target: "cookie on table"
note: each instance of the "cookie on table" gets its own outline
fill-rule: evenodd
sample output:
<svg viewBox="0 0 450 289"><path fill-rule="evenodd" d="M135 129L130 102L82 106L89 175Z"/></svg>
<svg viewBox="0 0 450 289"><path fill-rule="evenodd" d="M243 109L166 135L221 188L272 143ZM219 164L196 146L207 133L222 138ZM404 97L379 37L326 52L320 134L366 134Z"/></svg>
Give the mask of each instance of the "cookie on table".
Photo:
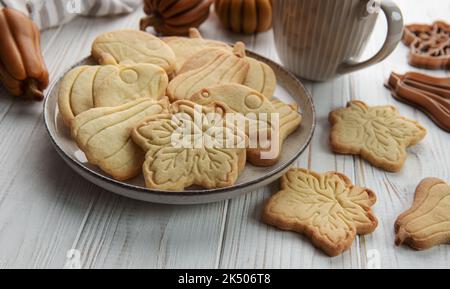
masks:
<svg viewBox="0 0 450 289"><path fill-rule="evenodd" d="M176 58L176 67L177 65L176 73L178 74L181 68L187 60L192 58L196 54L201 51L208 48L220 48L232 52L232 47L225 43L219 41L204 39L196 28L190 28L189 31L189 37L166 37L162 40L172 49L175 54Z"/></svg>
<svg viewBox="0 0 450 289"><path fill-rule="evenodd" d="M120 30L103 34L96 38L92 46L92 56L97 60L99 64L116 64L124 62L144 63L148 63L156 65L164 69L168 75L172 74L176 68L176 64L175 55L171 48L164 42L160 39L148 33L136 30Z"/></svg>
<svg viewBox="0 0 450 289"><path fill-rule="evenodd" d="M147 188L162 190L180 191L195 185L208 189L222 188L232 186L236 181L241 171L245 168L246 158L246 137L245 133L225 123L225 115L232 112L227 106L221 103L213 103L207 106L201 106L185 99L172 104L169 113L151 116L138 124L132 131L132 138L146 153L143 172ZM225 146L223 137L213 135L214 130L231 136L234 143ZM213 113L216 115L212 120L207 117ZM191 132L197 127L195 135ZM202 121L201 126L195 121Z"/></svg>
<svg viewBox="0 0 450 289"><path fill-rule="evenodd" d="M183 73L178 75L170 82L167 90L167 94L172 102L178 100L189 99L190 97L204 88L222 84L234 83L241 84L244 82L249 69L249 65L245 58L245 45L238 42L234 47L233 52L229 52L222 49L217 49L213 48L207 49L205 53L213 50L218 52L216 56L204 64L201 58L196 59L194 58L189 62L199 62L200 64L194 66L198 68Z"/></svg>
<svg viewBox="0 0 450 289"><path fill-rule="evenodd" d="M281 189L268 200L263 212L263 221L282 230L294 231L306 235L316 247L320 249L330 256L337 256L351 247L356 235L370 234L376 229L378 222L371 209L376 202L376 194L368 189L353 185L349 178L342 174L333 172L321 174L303 169L292 168L281 179Z"/></svg>
<svg viewBox="0 0 450 289"><path fill-rule="evenodd" d="M399 216L395 224L396 238L396 245L400 245L405 244L416 250L425 250L441 244L450 244L450 185L441 179L433 178L426 178L418 186L416 190L414 202L411 209Z"/></svg>
<svg viewBox="0 0 450 289"><path fill-rule="evenodd" d="M72 135L80 149L84 152L90 164L96 165L115 179L122 181L130 179L138 175L141 171L144 160L144 152L131 140L131 131L136 124L146 117L157 114L166 113L169 105L167 98L159 101L146 98L142 98L117 107L112 107L94 108L84 112L75 117L71 123L71 129Z"/></svg>
<svg viewBox="0 0 450 289"><path fill-rule="evenodd" d="M163 98L168 84L168 79L167 75L163 69L155 65L140 63L141 64L117 65L91 66L83 66L77 67L67 73L60 84L58 101L60 112L65 124L69 125L73 118L83 112L95 107L111 107L121 105L127 102L146 97L156 100Z"/></svg>
<svg viewBox="0 0 450 289"><path fill-rule="evenodd" d="M416 144L422 140L428 131L417 122L400 116L396 108L392 106L377 106L371 107L360 101L350 101L345 108L337 109L331 112L329 116L329 121L332 126L330 137L330 141L332 150L337 153L346 154L359 155L375 166L390 172L397 172L401 170L406 160L407 156L406 148Z"/></svg>

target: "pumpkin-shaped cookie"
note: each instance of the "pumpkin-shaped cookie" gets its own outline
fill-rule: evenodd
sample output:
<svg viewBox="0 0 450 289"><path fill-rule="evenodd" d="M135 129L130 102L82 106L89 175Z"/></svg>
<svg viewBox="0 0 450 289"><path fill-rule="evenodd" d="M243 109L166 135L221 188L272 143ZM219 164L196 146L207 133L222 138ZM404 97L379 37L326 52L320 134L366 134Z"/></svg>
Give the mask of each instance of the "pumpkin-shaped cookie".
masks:
<svg viewBox="0 0 450 289"><path fill-rule="evenodd" d="M155 65L142 63L143 64L117 65L93 66L83 66L77 67L70 71L63 79L60 85L58 102L61 115L65 123L69 126L72 119L79 114L94 107L114 107L139 98L148 98L157 100L163 97L168 84L168 79L167 75L163 69Z"/></svg>
<svg viewBox="0 0 450 289"><path fill-rule="evenodd" d="M257 60L250 57L245 57L245 59L249 65L249 69L244 81L242 84L251 88L261 93L270 99L273 97L277 82L275 74L272 68L263 62ZM204 49L193 55L183 65L178 71L179 74L185 73L202 67L223 53L221 48L217 48L213 49Z"/></svg>
<svg viewBox="0 0 450 289"><path fill-rule="evenodd" d="M218 50L217 55L204 65L199 65L200 68L183 73L174 78L169 84L167 93L172 102L173 101L187 99L204 88L220 84L235 83L241 84L244 82L249 69L249 65L245 58L245 45L242 43L237 43L234 48L233 52L229 52L225 50L211 48L207 50Z"/></svg>
<svg viewBox="0 0 450 289"><path fill-rule="evenodd" d="M153 26L156 32L165 35L186 35L190 27L198 27L208 18L211 4L213 3L213 0L144 0L144 12L149 15L141 19L140 26L141 30L145 31L148 26Z"/></svg>
<svg viewBox="0 0 450 289"><path fill-rule="evenodd" d="M234 32L239 33L251 34L266 31L270 29L272 25L272 5L271 0L215 0L215 10L224 27Z"/></svg>
<svg viewBox="0 0 450 289"><path fill-rule="evenodd" d="M136 176L140 173L144 159L144 152L131 140L131 132L134 126L145 118L149 116L166 113L169 105L167 99L156 101L146 98L142 98L117 107L94 108L80 114L72 122L71 129L73 137L76 141L81 150L85 153L88 160L91 164L99 166L102 170L109 174L117 180L127 180Z"/></svg>
<svg viewBox="0 0 450 289"><path fill-rule="evenodd" d="M96 38L92 47L92 56L101 64L115 64L127 61L127 62L131 61L137 63L147 63L159 66L165 70L170 75L175 69L175 56L170 47L158 38L150 34L141 31L133 30L121 30L103 34Z"/></svg>
<svg viewBox="0 0 450 289"><path fill-rule="evenodd" d="M177 68L176 73L178 74L181 68L187 60L191 58L197 53L205 49L210 48L221 48L232 52L232 47L225 43L219 41L204 39L203 38L198 30L192 27L189 31L189 37L167 37L163 39L171 48L175 54L176 58L176 62Z"/></svg>

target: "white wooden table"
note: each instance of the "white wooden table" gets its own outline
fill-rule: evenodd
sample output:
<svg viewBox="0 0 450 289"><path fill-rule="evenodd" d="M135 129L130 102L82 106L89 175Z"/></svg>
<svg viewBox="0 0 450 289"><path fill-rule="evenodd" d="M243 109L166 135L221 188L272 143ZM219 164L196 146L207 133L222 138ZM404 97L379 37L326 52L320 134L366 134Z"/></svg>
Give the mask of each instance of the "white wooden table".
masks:
<svg viewBox="0 0 450 289"><path fill-rule="evenodd" d="M330 258L314 248L304 237L294 233L279 231L260 222L260 214L264 201L278 188L275 184L236 199L213 204L184 207L148 204L120 197L96 187L76 174L60 159L50 142L43 124L41 103L32 104L14 100L0 87L0 268L62 268L67 262L67 252L71 249L78 250L82 268L365 268L380 265L384 268L416 268L421 267L450 268L450 246L440 246L425 252L415 252L406 247L398 248L394 246L393 226L397 216L411 205L416 185L425 177L434 176L450 181L450 135L439 129L421 112L392 99L388 90L382 86L391 71L404 72L411 69L406 62L407 48L400 44L391 57L379 65L326 83L305 83L313 95L318 117L316 133L310 146L297 162L298 166L320 171L336 170L347 174L356 184L372 188L378 196L375 212L379 219L379 226L373 234L356 239L351 249L339 257ZM402 173L390 174L374 168L357 157L334 155L329 149L327 115L331 109L344 105L350 99L360 99L372 105L392 103L405 115L419 121L428 128L429 133L425 141L409 150L409 158ZM44 55L53 80L69 66L89 53L92 40L101 32L128 27L137 28L142 12L138 12L122 17L95 19L82 18L62 27L44 32L42 38ZM271 32L250 36L241 36L224 31L213 13L201 30L205 37L229 41L243 40L250 49L278 61ZM450 20L450 0L399 0L407 22L431 22L436 19ZM376 51L381 44L386 29L385 20L381 18L366 55ZM443 71L432 74L446 75Z"/></svg>

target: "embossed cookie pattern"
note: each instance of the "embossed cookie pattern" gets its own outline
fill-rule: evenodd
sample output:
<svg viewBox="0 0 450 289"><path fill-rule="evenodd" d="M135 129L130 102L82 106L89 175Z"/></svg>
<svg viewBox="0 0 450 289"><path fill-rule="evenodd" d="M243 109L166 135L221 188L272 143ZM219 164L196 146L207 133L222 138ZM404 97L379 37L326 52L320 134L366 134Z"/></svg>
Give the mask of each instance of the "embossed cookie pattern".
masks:
<svg viewBox="0 0 450 289"><path fill-rule="evenodd" d="M270 198L263 212L263 219L266 223L284 230L294 231L306 235L315 246L331 256L336 256L350 248L356 235L362 235L371 233L376 229L378 222L371 209L376 202L376 196L371 190L353 185L351 181L344 175L332 172L321 174L302 169L292 169L281 178L281 190Z"/></svg>
<svg viewBox="0 0 450 289"><path fill-rule="evenodd" d="M405 244L416 250L425 250L441 244L450 244L450 185L442 180L435 178L427 178L420 183L416 190L416 194L412 208L401 215L397 220L395 225L396 237L396 244L399 245Z"/></svg>
<svg viewBox="0 0 450 289"><path fill-rule="evenodd" d="M176 69L175 54L168 45L158 38L148 33L135 30L121 30L103 34L96 38L92 47L92 56L101 64L115 64L123 62L148 63L156 65L162 68L170 75Z"/></svg>
<svg viewBox="0 0 450 289"><path fill-rule="evenodd" d="M426 129L416 122L400 116L396 108L392 106L384 106L370 107L360 101L350 101L346 108L336 110L331 112L329 116L329 120L332 126L330 140L332 150L337 153L358 155L367 160L373 165L390 172L396 172L401 170L406 160L407 156L406 148L412 145L416 144L424 138L426 134Z"/></svg>
<svg viewBox="0 0 450 289"><path fill-rule="evenodd" d="M227 107L219 103L214 103L209 106L200 106L199 110L195 109L197 104L183 99L172 104L169 114L161 114L150 117L141 122L132 132L133 139L146 153L143 174L148 188L163 190L183 190L194 185L200 186L207 189L221 188L233 185L236 181L240 172L244 169L246 160L246 152L245 147L246 135L232 126L228 127L226 123L222 121L227 113L231 112ZM206 146L195 146L196 142L204 140L210 131L221 130L234 137L235 145L229 147L221 145ZM189 134L183 135L180 140L176 135L174 143L174 134L186 125L190 126ZM215 113L221 117L207 122L207 114ZM186 141L186 136L192 143L192 147L186 146L182 143L178 144L175 140ZM201 118L202 127L195 121L196 116ZM242 142L242 146L237 145Z"/></svg>
<svg viewBox="0 0 450 289"><path fill-rule="evenodd" d="M163 97L168 84L168 77L164 70L157 66L149 64L131 64L129 65L82 66L73 69L64 77L60 85L58 100L60 112L64 121L68 126L74 117L87 110L96 107L111 107L121 105L127 102L146 97L157 100Z"/></svg>
<svg viewBox="0 0 450 289"><path fill-rule="evenodd" d="M102 170L109 174L117 180L127 180L136 176L140 173L144 159L144 153L131 139L131 131L136 124L144 118L149 116L166 112L169 105L168 100L155 101L150 99L144 98L116 107L94 108L80 114L72 122L71 129L73 137L76 141L81 150L85 153L89 163L99 166Z"/></svg>

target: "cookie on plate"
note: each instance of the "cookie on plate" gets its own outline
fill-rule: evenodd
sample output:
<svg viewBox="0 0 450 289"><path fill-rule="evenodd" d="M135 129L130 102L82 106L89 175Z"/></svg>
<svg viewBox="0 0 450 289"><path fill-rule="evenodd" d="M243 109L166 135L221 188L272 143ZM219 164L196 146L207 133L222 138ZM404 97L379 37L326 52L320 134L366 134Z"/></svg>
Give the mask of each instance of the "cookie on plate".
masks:
<svg viewBox="0 0 450 289"><path fill-rule="evenodd" d="M450 185L444 181L436 178L426 178L417 186L414 202L411 209L399 216L395 224L396 238L396 245L406 244L416 250L425 250L441 244L450 244Z"/></svg>
<svg viewBox="0 0 450 289"><path fill-rule="evenodd" d="M148 33L136 30L120 30L103 34L96 38L92 46L92 56L97 60L99 64L116 64L124 62L145 63L153 64L159 66L165 70L168 75L174 72L176 66L175 55L171 48L164 42L158 38Z"/></svg>
<svg viewBox="0 0 450 289"><path fill-rule="evenodd" d="M220 48L232 52L232 47L225 43L219 41L204 39L196 28L189 28L189 37L166 37L162 40L172 49L175 54L176 58L176 67L177 65L176 73L178 74L181 68L187 60L192 58L196 54L201 51L208 48Z"/></svg>
<svg viewBox="0 0 450 289"><path fill-rule="evenodd" d="M67 73L60 84L58 102L61 115L65 123L69 126L71 121L74 117L87 110L96 107L111 107L121 105L127 102L141 98L147 97L156 100L160 99L165 96L165 91L168 85L168 77L164 70L157 66L150 64L142 64L93 66L83 66L77 67Z"/></svg>
<svg viewBox="0 0 450 289"><path fill-rule="evenodd" d="M257 60L250 57L245 57L245 59L249 65L249 69L242 84L251 88L261 93L270 99L273 97L277 83L276 76L272 68L263 62ZM213 49L205 49L192 56L189 60L187 60L179 70L179 74L185 73L202 67L213 60L218 58L223 53L221 48L215 48Z"/></svg>
<svg viewBox="0 0 450 289"><path fill-rule="evenodd" d="M249 146L247 149L247 158L250 163L256 166L271 166L277 163L281 152L281 148L284 141L301 123L301 117L299 113L291 107L278 100L268 100L265 96L254 90L246 86L237 84L226 84L203 89L202 91L191 97L191 101L204 105L210 104L213 102L220 102L224 103L240 116L245 124L245 131L249 139ZM273 126L277 124L277 129Z"/></svg>
<svg viewBox="0 0 450 289"><path fill-rule="evenodd" d="M332 126L330 137L330 141L332 150L337 153L359 155L375 166L390 172L397 172L401 170L406 160L407 156L406 148L419 142L426 136L427 130L417 122L400 116L396 108L392 106L379 106L371 107L360 101L352 101L347 104L347 107L332 111L329 116L329 121Z"/></svg>
<svg viewBox="0 0 450 289"><path fill-rule="evenodd" d="M82 113L75 117L71 123L71 129L72 135L81 150L85 153L89 163L96 165L115 179L121 181L130 179L138 175L141 171L144 160L144 152L131 140L131 131L135 125L148 116L167 112L169 104L167 99L157 101L146 98L142 98L117 107L110 107L94 108Z"/></svg>
<svg viewBox="0 0 450 289"><path fill-rule="evenodd" d="M331 172L321 174L303 169L292 169L281 178L281 190L270 198L263 212L263 221L280 229L297 232L306 235L316 247L322 250L330 256L337 256L350 248L356 235L370 234L376 229L378 222L371 209L376 202L376 195L371 190L353 185L349 178L339 173Z"/></svg>
<svg viewBox="0 0 450 289"><path fill-rule="evenodd" d="M208 189L222 188L232 186L236 181L240 172L244 169L246 161L246 134L225 121L225 115L231 112L227 106L221 103L213 103L207 106L202 106L183 99L172 104L170 108L170 113L151 116L138 124L132 132L132 138L146 153L143 172L147 187L153 189L179 191L195 185ZM230 135L231 143L224 139L224 135Z"/></svg>
<svg viewBox="0 0 450 289"><path fill-rule="evenodd" d="M249 69L249 65L245 58L245 45L242 43L237 43L234 48L233 52L229 52L222 49L209 48L205 51L213 50L218 51L216 57L212 58L204 66L202 59L192 59L192 62L197 61L203 63L194 66L199 68L177 75L169 84L167 91L167 93L171 101L188 99L193 95L206 87L210 87L215 85L233 83L242 84L244 81Z"/></svg>

